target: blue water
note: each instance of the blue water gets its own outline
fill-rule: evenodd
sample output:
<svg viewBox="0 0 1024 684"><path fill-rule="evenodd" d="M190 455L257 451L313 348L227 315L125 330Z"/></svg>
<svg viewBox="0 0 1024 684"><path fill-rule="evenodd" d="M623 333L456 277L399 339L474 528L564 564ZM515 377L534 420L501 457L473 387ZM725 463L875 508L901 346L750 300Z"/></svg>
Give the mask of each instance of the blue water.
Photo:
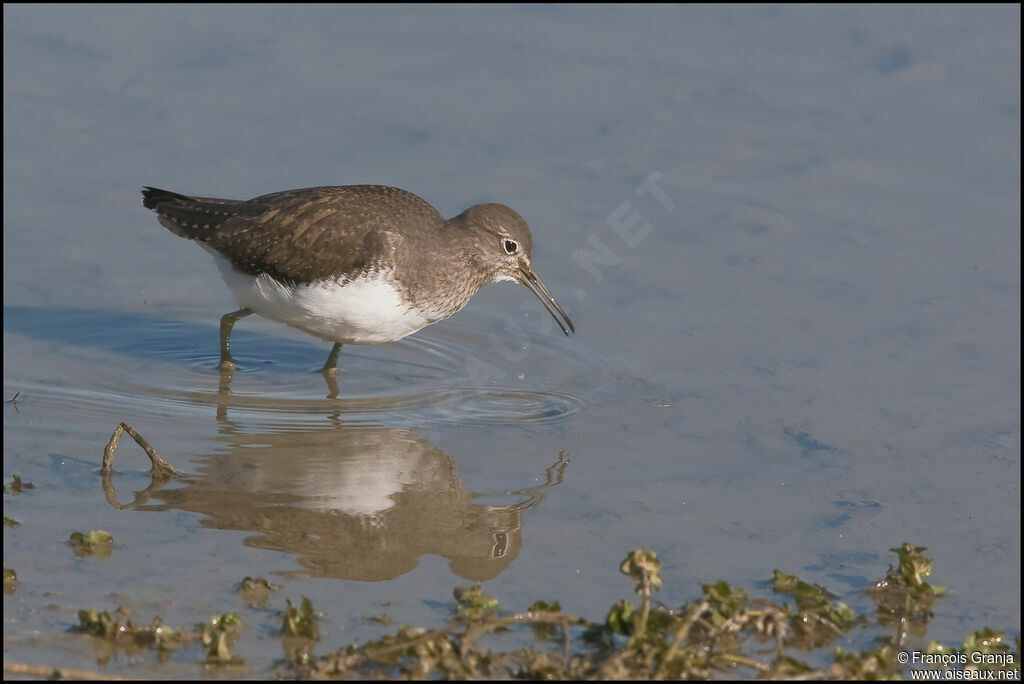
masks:
<svg viewBox="0 0 1024 684"><path fill-rule="evenodd" d="M719 579L752 588L778 566L857 602L855 591L882 576L903 540L928 547L948 596L938 603L929 636L952 642L983 626L1020 631L1020 7L618 6L4 6L4 399L4 464L5 483L15 472L39 487L3 503L23 525L4 531L5 562L24 582L5 606L5 659L82 667L91 663L70 640L54 651L32 635L62 635L79 608L132 604L139 618L189 624L211 611L238 608L232 586L245 575L278 573L282 600L306 595L327 612L325 650L382 632L358 616L389 611L402 623L439 624L452 587L480 577L512 609L544 597L595 620L631 590L617 563L634 546L654 548L663 560L668 605L694 597L698 582ZM143 184L207 196L246 198L291 187L381 182L416 192L449 217L478 202L501 201L522 214L534 229L534 265L578 328L566 339L524 287L488 286L463 312L397 344L344 349L337 398L316 372L330 345L274 323L247 318L237 325L232 347L241 368L226 388L216 372L217 320L235 305L205 252L167 232L139 202ZM146 502L122 511L108 505L96 473L107 439L120 420L131 424L190 479L150 491ZM144 453L124 437L118 452L117 497L126 504L149 485ZM63 545L71 530L108 529L119 543L110 562L82 562ZM190 668L161 669L142 661L111 665L112 674L199 676ZM249 631L238 647L259 675L268 635ZM570 456L557 479L547 482L560 451Z"/></svg>

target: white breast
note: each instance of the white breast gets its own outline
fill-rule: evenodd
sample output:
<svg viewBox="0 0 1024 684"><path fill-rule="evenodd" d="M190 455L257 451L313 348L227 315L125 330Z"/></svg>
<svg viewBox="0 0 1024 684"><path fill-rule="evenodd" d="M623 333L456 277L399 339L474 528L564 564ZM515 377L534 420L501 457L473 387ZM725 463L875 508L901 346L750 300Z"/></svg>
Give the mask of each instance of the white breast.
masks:
<svg viewBox="0 0 1024 684"><path fill-rule="evenodd" d="M264 317L287 324L328 341L350 344L372 344L399 340L441 319L406 305L389 278L389 272L376 272L343 285L327 280L311 284L286 285L265 274L256 277L239 272L225 259L209 249L213 253L222 277L237 297L241 305Z"/></svg>

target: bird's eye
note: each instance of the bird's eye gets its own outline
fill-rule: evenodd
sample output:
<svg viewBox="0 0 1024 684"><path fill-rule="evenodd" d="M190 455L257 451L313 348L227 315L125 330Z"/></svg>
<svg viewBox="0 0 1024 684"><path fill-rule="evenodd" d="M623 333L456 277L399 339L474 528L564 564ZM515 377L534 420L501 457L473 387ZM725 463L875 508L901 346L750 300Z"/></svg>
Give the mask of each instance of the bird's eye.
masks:
<svg viewBox="0 0 1024 684"><path fill-rule="evenodd" d="M515 254L518 249L518 244L514 241L510 239L505 239L503 242L503 246L507 254Z"/></svg>

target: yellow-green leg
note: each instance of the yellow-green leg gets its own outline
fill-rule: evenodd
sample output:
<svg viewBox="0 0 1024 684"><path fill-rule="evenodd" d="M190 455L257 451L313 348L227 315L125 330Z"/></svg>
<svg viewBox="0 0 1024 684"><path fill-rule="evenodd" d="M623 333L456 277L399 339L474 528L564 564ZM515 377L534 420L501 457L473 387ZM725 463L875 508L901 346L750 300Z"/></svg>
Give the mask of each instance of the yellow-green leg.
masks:
<svg viewBox="0 0 1024 684"><path fill-rule="evenodd" d="M220 362L218 368L223 371L233 370L237 367L230 354L230 334L235 323L242 318L252 314L254 312L247 308L242 308L233 312L226 314L221 318L220 327Z"/></svg>
<svg viewBox="0 0 1024 684"><path fill-rule="evenodd" d="M336 371L336 366L342 347L342 343L335 343L321 371L326 374L334 374Z"/></svg>

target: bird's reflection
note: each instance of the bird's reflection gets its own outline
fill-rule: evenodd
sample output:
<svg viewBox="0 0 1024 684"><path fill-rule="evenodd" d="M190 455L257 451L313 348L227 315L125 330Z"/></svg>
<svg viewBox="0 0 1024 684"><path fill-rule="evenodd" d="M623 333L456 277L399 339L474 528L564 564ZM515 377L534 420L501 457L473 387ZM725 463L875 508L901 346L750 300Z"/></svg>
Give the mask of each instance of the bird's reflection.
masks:
<svg viewBox="0 0 1024 684"><path fill-rule="evenodd" d="M323 428L290 430L286 428L254 434L227 417L231 394L223 393L218 410L224 449L203 459L197 474L180 476L173 480L156 481L125 507L118 504L111 478L104 480L108 500L115 506L143 510L185 510L203 514L203 527L254 532L244 542L250 546L295 554L306 575L373 581L398 577L416 566L421 556L435 554L447 558L454 573L475 582L495 578L517 555L522 545L522 512L544 501L546 488L561 483L568 460L562 457L547 469L540 485L508 493L521 497L518 502L502 506L474 503L475 494L466 489L450 456L410 429L346 425L339 412L330 412ZM537 481L533 473L525 481Z"/></svg>

